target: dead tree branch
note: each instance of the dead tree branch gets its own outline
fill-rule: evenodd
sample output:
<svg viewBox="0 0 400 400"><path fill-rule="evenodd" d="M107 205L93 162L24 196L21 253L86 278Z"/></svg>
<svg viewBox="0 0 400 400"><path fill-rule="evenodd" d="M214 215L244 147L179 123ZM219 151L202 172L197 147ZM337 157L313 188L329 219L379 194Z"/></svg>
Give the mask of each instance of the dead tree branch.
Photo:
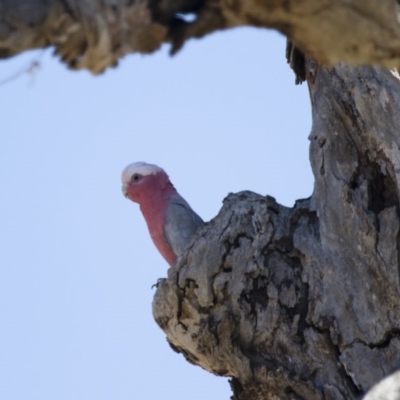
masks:
<svg viewBox="0 0 400 400"><path fill-rule="evenodd" d="M286 35L305 53L321 64L332 66L341 61L358 65L373 64L388 67L398 67L400 63L400 37L399 6L397 0L365 0L361 2L357 0L209 0L54 0L44 2L40 0L0 0L0 57L5 58L35 48L54 47L55 51L70 68L77 69L85 68L95 73L101 72L108 67L115 66L121 57L132 52L150 53L158 49L162 43L171 43L172 54L178 51L188 39L202 37L218 30L241 26L250 26L276 29ZM186 22L185 15L194 15L194 21Z"/></svg>
<svg viewBox="0 0 400 400"><path fill-rule="evenodd" d="M190 361L218 375L231 376L235 400L249 400L265 398L294 399L354 399L396 368L400 356L399 200L400 168L400 81L396 72L370 67L351 67L343 65L328 69L307 61L306 70L313 109L310 156L315 180L315 188L311 198L297 202L292 209L277 204L273 198L246 192L229 195L218 216L200 230L187 251L160 286L154 298L153 313L174 349L182 353Z"/></svg>

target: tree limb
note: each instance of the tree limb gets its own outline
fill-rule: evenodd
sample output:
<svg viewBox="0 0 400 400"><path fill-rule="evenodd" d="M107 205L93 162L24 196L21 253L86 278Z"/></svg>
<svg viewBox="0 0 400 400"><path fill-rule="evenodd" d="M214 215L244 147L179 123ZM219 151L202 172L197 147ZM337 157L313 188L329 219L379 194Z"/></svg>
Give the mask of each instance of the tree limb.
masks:
<svg viewBox="0 0 400 400"><path fill-rule="evenodd" d="M343 65L328 69L307 60L306 71L313 109L310 156L315 179L315 190L310 199L298 201L293 209L276 204L275 199L248 192L229 195L218 216L199 231L186 252L159 287L154 297L153 314L174 349L184 354L189 361L219 375L233 377L234 400L250 400L262 398L297 399L354 399L392 371L400 358L399 198L400 168L400 80L395 72L371 67L351 67Z"/></svg>
<svg viewBox="0 0 400 400"><path fill-rule="evenodd" d="M121 56L134 52L150 53L158 49L163 42L171 43L172 54L178 51L188 39L202 37L218 30L239 26L250 26L276 29L289 37L301 51L312 57L320 64L332 66L341 61L360 65L373 64L388 67L400 67L400 39L399 6L396 0L316 0L100 0L0 0L0 57L5 58L29 49L53 46L55 51L68 66L75 69L85 68L97 74L110 66L115 66ZM190 14L195 15L194 22L187 22L184 16Z"/></svg>

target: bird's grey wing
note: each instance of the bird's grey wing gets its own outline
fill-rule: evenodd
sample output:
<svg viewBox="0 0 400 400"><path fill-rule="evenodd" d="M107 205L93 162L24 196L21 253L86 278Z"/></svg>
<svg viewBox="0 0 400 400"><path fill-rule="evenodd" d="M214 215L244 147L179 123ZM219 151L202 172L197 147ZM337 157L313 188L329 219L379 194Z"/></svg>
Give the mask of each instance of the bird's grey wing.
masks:
<svg viewBox="0 0 400 400"><path fill-rule="evenodd" d="M200 226L204 224L203 220L196 214L185 200L178 194L175 194L171 199L168 207L166 211L164 235L167 242L177 256L180 256L188 245L190 239Z"/></svg>

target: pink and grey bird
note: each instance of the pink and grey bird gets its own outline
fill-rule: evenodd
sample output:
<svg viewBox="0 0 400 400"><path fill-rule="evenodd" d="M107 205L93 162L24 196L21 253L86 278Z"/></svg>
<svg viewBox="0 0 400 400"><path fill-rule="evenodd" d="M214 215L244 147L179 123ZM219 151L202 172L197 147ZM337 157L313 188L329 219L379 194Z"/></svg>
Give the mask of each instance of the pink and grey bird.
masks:
<svg viewBox="0 0 400 400"><path fill-rule="evenodd" d="M129 165L123 170L121 177L123 194L132 201L138 203L147 224L152 240L159 251L168 263L172 266L187 246L190 239L200 226L204 224L202 220L192 209L189 205L179 194L170 181L168 176L163 169L157 166L143 162L136 162Z"/></svg>

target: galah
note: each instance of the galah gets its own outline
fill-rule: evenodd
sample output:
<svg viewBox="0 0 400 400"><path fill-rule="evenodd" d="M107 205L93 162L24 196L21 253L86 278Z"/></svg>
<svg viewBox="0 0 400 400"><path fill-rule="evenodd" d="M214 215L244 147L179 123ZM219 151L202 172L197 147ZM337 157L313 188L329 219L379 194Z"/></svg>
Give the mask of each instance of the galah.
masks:
<svg viewBox="0 0 400 400"><path fill-rule="evenodd" d="M146 222L152 239L156 247L171 267L187 246L190 239L200 226L204 224L203 220L195 213L189 205L179 194L170 181L168 176L163 169L155 165L142 162L136 162L127 166L123 171L121 177L123 194L132 201L138 203Z"/></svg>

